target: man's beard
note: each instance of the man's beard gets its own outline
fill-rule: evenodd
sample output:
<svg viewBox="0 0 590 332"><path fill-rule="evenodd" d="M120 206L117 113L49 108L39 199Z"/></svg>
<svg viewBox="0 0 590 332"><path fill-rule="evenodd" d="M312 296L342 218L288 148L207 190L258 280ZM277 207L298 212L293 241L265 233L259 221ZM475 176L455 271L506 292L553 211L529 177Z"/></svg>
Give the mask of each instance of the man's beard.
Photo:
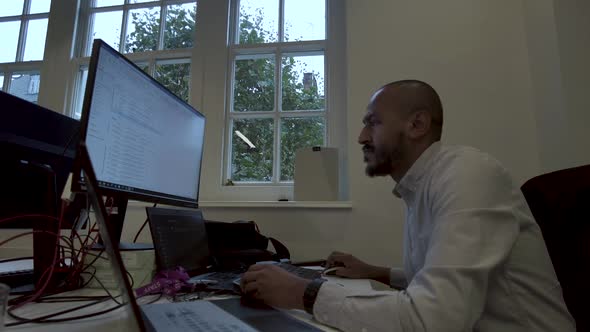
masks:
<svg viewBox="0 0 590 332"><path fill-rule="evenodd" d="M366 156L364 159L367 164L365 170L368 177L382 176L386 176L391 174L394 165L404 158L406 150L405 147L403 134L400 133L396 146L388 150L382 149L377 149L373 146L364 146L363 151L372 153L374 161L371 162Z"/></svg>

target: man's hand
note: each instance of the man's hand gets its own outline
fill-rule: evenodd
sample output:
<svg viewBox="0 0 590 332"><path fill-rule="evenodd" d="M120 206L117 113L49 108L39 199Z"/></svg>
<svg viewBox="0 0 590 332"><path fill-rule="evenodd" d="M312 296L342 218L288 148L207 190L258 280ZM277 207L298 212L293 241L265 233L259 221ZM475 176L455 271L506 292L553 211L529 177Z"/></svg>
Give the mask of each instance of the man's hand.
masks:
<svg viewBox="0 0 590 332"><path fill-rule="evenodd" d="M359 279L373 279L389 285L390 279L390 272L389 268L381 267L368 264L362 261L350 254L335 251L331 254L329 256L326 261L326 268L341 266L342 268L335 271L335 275L341 277Z"/></svg>
<svg viewBox="0 0 590 332"><path fill-rule="evenodd" d="M241 279L241 287L243 292L248 296L264 302L269 305L281 308L292 309L304 309L303 302L303 296L307 286L310 281L299 277L277 266L270 264L254 264L243 275Z"/></svg>

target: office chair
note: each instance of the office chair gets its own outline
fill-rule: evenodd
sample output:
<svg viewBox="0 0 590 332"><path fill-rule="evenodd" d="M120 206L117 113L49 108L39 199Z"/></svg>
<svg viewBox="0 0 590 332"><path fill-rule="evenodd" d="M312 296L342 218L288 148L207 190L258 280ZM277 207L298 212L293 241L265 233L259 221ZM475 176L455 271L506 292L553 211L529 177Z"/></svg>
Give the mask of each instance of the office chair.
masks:
<svg viewBox="0 0 590 332"><path fill-rule="evenodd" d="M540 227L549 253L558 278L562 287L564 299L569 310L576 321L577 331L590 331L590 273L590 165L586 165L541 175L528 180L521 188L526 200L535 219Z"/></svg>

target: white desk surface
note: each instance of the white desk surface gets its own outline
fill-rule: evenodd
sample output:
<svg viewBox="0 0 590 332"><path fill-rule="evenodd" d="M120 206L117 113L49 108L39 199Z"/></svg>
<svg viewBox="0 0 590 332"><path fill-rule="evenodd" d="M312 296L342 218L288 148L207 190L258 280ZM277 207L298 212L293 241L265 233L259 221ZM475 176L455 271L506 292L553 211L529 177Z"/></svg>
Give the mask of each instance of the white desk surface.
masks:
<svg viewBox="0 0 590 332"><path fill-rule="evenodd" d="M46 332L61 331L78 331L83 332L100 331L102 332L129 331L129 323L131 318L123 307L110 312L106 313L96 317L86 318L74 321L58 323L30 324L25 324L7 328L6 331L41 331ZM28 304L16 310L15 314L25 318L32 318L79 306L88 302L61 302L59 303L38 303ZM333 277L328 277L329 282L335 282L350 288L361 289L376 289L376 283L369 280L363 279L356 280ZM76 316L96 312L116 306L113 301L107 301L67 314L55 318L60 318ZM283 311L298 319L300 319L325 331L337 331L337 330L321 324L314 320L310 315L303 311L299 310L285 310ZM75 295L94 296L107 295L103 290L87 288L55 295L57 296L71 296ZM138 300L140 305L153 301L158 296L147 296ZM4 319L6 323L14 322L15 320L8 316ZM157 302L167 302L167 299L161 299Z"/></svg>

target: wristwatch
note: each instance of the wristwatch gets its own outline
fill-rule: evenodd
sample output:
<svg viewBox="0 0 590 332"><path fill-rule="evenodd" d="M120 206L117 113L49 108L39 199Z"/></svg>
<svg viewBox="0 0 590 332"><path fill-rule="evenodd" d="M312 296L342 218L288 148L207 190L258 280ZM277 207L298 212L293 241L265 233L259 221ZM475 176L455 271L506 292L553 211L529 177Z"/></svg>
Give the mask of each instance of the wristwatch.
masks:
<svg viewBox="0 0 590 332"><path fill-rule="evenodd" d="M304 308L307 313L313 315L313 307L316 300L317 295L321 286L326 280L322 278L316 278L309 283L306 288L304 292L303 299Z"/></svg>

